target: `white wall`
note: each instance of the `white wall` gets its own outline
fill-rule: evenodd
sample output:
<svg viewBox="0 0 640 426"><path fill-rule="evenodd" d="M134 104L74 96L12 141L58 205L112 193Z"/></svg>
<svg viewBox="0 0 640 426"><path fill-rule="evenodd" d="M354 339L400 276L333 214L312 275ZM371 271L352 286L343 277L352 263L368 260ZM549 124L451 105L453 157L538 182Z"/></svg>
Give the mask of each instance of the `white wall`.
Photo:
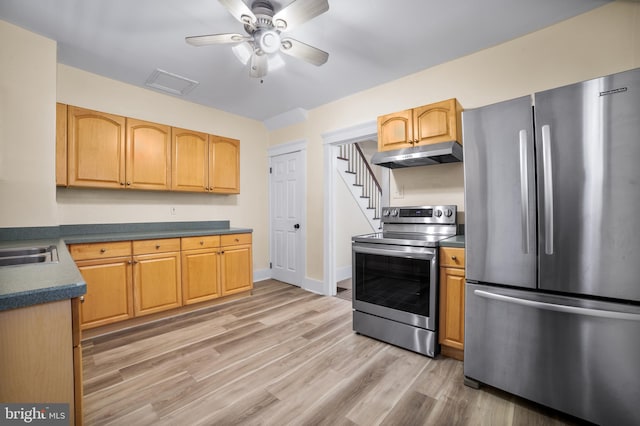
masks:
<svg viewBox="0 0 640 426"><path fill-rule="evenodd" d="M56 47L55 42L0 20L0 227L24 227L57 225L55 190L55 157Z"/></svg>
<svg viewBox="0 0 640 426"><path fill-rule="evenodd" d="M335 256L337 269L340 270L351 267L352 260L351 247L351 237L353 236L372 232L371 226L353 196L344 180L340 176L336 169L335 174L336 189L335 194L336 218L338 218L335 229L336 239L336 251Z"/></svg>
<svg viewBox="0 0 640 426"><path fill-rule="evenodd" d="M371 89L309 111L307 122L270 132L270 146L293 140L305 139L309 141L307 153L309 158L322 158L323 152L321 133L341 129L373 120L380 115L454 97L466 108L473 108L554 87L633 68L640 67L640 4L631 2L613 2L595 10L508 42ZM426 204L440 202L452 202L464 210L463 189L463 172L460 164L422 167L393 171L391 190L396 186L404 187L404 198L391 200L393 205ZM323 163L309 160L307 210L310 233L308 237L307 258L308 278L323 280Z"/></svg>

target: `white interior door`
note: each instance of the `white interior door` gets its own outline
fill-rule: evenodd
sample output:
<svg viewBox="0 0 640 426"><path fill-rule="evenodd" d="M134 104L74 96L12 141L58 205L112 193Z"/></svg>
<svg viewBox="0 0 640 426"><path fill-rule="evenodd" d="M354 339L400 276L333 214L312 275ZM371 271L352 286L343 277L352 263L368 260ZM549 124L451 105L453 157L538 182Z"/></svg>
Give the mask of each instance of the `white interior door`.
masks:
<svg viewBox="0 0 640 426"><path fill-rule="evenodd" d="M271 183L270 188L271 232L271 272L272 278L288 283L301 286L304 275L304 232L303 220L304 194L303 155L301 151L271 156Z"/></svg>

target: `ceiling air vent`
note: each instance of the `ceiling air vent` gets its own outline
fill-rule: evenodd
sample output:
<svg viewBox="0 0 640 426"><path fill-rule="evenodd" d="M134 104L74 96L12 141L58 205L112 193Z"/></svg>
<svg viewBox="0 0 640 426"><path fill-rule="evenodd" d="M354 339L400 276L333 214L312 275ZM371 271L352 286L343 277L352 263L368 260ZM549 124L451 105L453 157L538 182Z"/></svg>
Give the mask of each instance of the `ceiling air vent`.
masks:
<svg viewBox="0 0 640 426"><path fill-rule="evenodd" d="M188 93L200 83L182 76L159 69L156 69L150 76L145 83L149 87L163 91L174 95L183 96Z"/></svg>

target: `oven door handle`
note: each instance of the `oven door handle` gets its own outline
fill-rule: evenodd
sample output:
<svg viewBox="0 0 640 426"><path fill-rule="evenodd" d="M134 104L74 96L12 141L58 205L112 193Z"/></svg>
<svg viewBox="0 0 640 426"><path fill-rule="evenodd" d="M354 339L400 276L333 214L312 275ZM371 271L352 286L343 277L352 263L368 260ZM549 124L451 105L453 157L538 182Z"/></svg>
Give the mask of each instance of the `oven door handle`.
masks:
<svg viewBox="0 0 640 426"><path fill-rule="evenodd" d="M387 256L394 257L411 258L427 260L432 260L435 256L435 250L427 252L415 252L381 248L377 247L376 248L359 246L353 246L353 251L356 253L369 254Z"/></svg>

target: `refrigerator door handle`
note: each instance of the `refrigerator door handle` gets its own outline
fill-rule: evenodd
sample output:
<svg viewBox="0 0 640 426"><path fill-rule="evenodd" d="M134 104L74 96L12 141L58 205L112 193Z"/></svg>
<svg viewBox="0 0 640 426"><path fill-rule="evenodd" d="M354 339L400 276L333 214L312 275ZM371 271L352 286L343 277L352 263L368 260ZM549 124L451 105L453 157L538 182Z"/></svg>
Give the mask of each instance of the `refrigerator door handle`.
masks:
<svg viewBox="0 0 640 426"><path fill-rule="evenodd" d="M528 169L529 161L528 157L527 134L526 130L519 130L520 168L521 202L521 215L522 237L522 249L525 254L529 254L530 238L529 232L530 226L529 203L529 184L528 177L529 173Z"/></svg>
<svg viewBox="0 0 640 426"><path fill-rule="evenodd" d="M552 255L554 250L553 245L554 230L553 215L554 206L553 205L553 178L550 142L551 138L549 125L543 125L541 129L542 133L542 143L544 186L544 208L545 228L544 232L545 238L545 254Z"/></svg>
<svg viewBox="0 0 640 426"><path fill-rule="evenodd" d="M477 296L493 300L501 301L529 307L533 308L572 314L610 319L621 320L640 321L640 314L605 310L596 309L557 304L526 299L476 289L473 293Z"/></svg>

